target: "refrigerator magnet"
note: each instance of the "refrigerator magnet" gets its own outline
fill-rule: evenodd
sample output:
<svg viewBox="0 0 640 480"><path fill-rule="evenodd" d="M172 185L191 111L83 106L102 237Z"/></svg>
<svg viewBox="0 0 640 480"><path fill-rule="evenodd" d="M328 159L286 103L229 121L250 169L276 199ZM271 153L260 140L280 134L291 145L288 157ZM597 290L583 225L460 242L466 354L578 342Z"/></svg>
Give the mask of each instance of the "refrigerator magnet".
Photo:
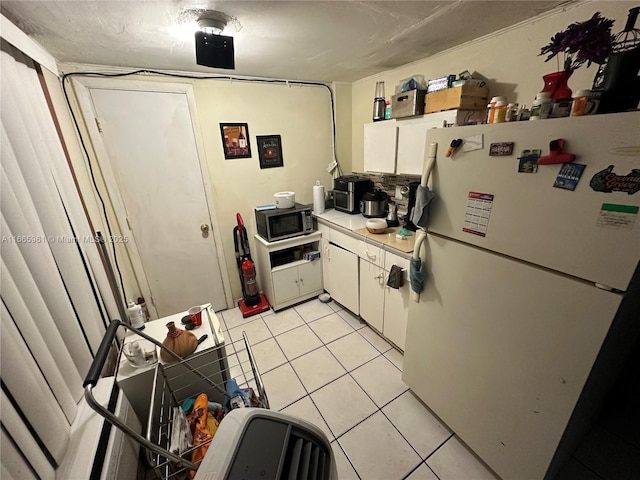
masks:
<svg viewBox="0 0 640 480"><path fill-rule="evenodd" d="M573 191L576 187L583 173L586 166L583 164L571 163L562 165L553 186L555 187Z"/></svg>
<svg viewBox="0 0 640 480"><path fill-rule="evenodd" d="M619 175L613 171L615 165L609 165L607 168L596 173L590 180L590 186L594 191L608 193L616 191L623 192L632 195L640 191L640 169L633 168L627 175Z"/></svg>
<svg viewBox="0 0 640 480"><path fill-rule="evenodd" d="M513 154L514 142L499 142L495 143L490 143L489 156L509 156Z"/></svg>
<svg viewBox="0 0 640 480"><path fill-rule="evenodd" d="M537 149L527 149L522 151L521 157L518 157L519 162L518 171L520 173L536 173L538 169L538 160L541 154L541 150Z"/></svg>

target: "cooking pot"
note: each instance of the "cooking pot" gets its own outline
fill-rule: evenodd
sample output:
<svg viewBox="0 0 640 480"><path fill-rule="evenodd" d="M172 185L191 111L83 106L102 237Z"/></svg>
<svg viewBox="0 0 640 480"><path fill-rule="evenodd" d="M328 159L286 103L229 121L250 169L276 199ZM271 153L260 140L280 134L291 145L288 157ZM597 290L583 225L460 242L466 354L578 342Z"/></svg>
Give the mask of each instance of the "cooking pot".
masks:
<svg viewBox="0 0 640 480"><path fill-rule="evenodd" d="M289 192L278 192L274 194L276 208L280 209L284 209L293 208L295 205L295 192Z"/></svg>
<svg viewBox="0 0 640 480"><path fill-rule="evenodd" d="M384 192L380 190L377 190L365 193L360 202L360 211L364 217L370 218L371 217L385 217L386 213L386 206L388 199L388 195Z"/></svg>

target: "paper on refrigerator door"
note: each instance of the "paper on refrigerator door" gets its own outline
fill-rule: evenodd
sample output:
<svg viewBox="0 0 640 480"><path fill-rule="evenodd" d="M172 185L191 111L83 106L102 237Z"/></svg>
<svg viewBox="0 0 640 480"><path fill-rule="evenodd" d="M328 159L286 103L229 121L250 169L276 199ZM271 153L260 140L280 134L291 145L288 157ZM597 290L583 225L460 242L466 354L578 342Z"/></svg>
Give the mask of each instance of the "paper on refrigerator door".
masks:
<svg viewBox="0 0 640 480"><path fill-rule="evenodd" d="M490 215L493 203L494 195L469 191L463 229L464 232L484 237L486 236Z"/></svg>

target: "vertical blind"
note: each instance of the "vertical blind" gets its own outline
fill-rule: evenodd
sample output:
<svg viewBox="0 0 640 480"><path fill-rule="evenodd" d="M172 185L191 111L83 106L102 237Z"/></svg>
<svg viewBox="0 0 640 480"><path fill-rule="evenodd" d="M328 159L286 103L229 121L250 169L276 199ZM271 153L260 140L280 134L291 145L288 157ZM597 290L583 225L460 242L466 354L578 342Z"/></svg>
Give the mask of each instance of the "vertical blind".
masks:
<svg viewBox="0 0 640 480"><path fill-rule="evenodd" d="M83 394L82 382L109 321L117 315L100 255L84 212L34 64L31 60L2 39L0 65L1 75L0 250L1 390L1 478L55 478L55 470L64 457L69 439L69 428L75 417L78 403Z"/></svg>

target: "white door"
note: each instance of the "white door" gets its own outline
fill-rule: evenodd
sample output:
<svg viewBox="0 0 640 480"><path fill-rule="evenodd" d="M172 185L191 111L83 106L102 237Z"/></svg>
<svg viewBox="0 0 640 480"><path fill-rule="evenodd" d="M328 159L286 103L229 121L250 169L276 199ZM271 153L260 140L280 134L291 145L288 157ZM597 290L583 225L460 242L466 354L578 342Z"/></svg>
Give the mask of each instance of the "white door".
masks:
<svg viewBox="0 0 640 480"><path fill-rule="evenodd" d="M177 91L156 91L167 86L144 87L144 82L109 82L108 86L87 80L82 81L87 87L81 99L84 114L94 114L99 127L92 135L103 173L116 211L121 201L118 219L123 231L130 231L134 249L139 257L139 268L135 271L142 289L146 283L158 316L164 316L185 310L191 306L211 302L215 310L227 309L230 289L212 205L207 196L206 170L202 170L198 149L190 85L173 86ZM87 120L90 131L93 122ZM92 108L88 112L87 99Z"/></svg>

